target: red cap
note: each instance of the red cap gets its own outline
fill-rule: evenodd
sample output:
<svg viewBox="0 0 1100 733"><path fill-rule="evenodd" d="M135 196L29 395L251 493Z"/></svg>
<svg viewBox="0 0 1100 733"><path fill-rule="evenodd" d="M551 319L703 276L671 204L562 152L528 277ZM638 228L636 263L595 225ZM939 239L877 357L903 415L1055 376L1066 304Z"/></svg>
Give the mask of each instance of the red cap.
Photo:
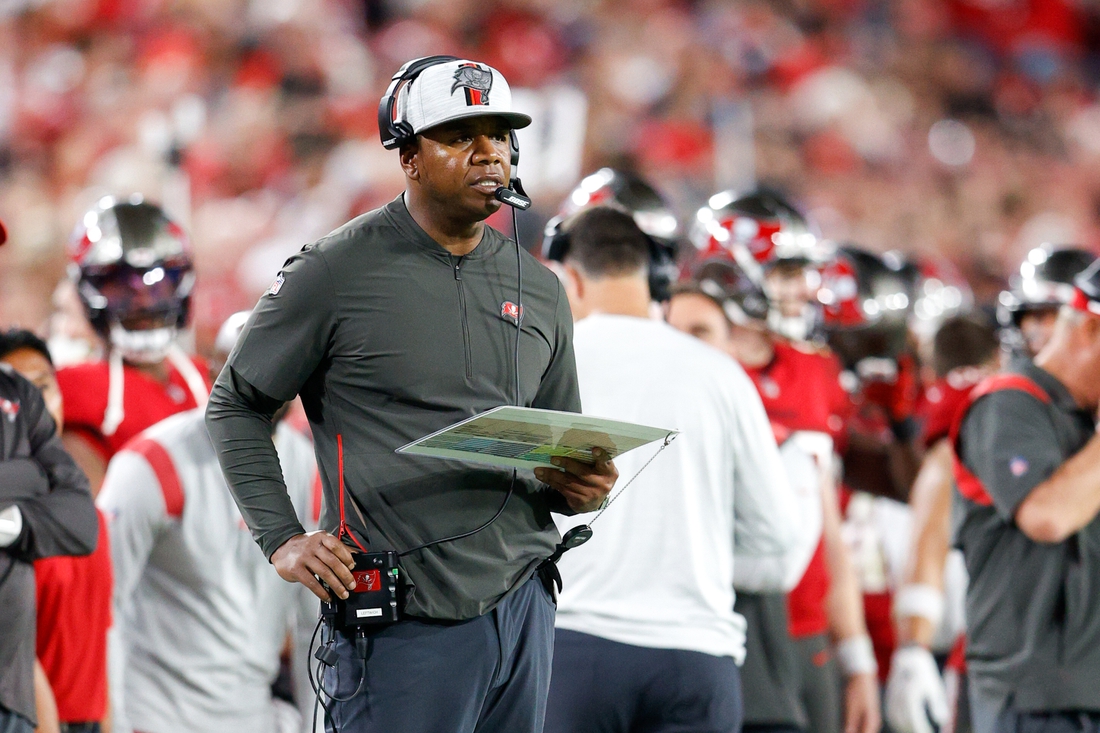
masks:
<svg viewBox="0 0 1100 733"><path fill-rule="evenodd" d="M0 245L3 245L7 240L7 234L6 230L2 221L0 221Z"/></svg>

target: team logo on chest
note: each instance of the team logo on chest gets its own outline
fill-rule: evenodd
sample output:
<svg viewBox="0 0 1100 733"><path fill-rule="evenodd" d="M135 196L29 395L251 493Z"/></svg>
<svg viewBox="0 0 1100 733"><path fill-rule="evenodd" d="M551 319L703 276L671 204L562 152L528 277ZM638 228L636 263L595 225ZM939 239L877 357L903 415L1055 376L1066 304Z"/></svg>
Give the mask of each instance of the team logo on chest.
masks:
<svg viewBox="0 0 1100 733"><path fill-rule="evenodd" d="M459 87L464 89L467 106L488 105L493 76L491 71L471 62L458 67L454 74L454 83L451 91L452 95Z"/></svg>
<svg viewBox="0 0 1100 733"><path fill-rule="evenodd" d="M9 422L14 422L20 409L20 405L18 401L14 401L3 399L0 402L0 410L7 418Z"/></svg>
<svg viewBox="0 0 1100 733"><path fill-rule="evenodd" d="M514 323L518 324L518 322L522 320L523 314L523 307L509 301L506 301L501 304L501 317Z"/></svg>

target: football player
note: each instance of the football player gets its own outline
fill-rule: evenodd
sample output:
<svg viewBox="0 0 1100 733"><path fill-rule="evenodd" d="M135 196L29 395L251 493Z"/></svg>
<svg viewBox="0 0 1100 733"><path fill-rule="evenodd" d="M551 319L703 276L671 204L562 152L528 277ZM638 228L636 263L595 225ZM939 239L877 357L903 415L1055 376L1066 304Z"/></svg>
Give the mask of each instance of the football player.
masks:
<svg viewBox="0 0 1100 733"><path fill-rule="evenodd" d="M109 460L131 437L172 414L205 405L210 387L207 368L202 360L185 354L176 339L186 324L194 281L190 244L183 230L158 207L137 197L124 202L108 197L101 200L83 216L70 242L70 273L91 324L109 346L106 358L65 367L56 374L64 400L64 444L88 476L95 493L101 483Z"/></svg>
<svg viewBox="0 0 1100 733"><path fill-rule="evenodd" d="M804 341L813 336L821 316L810 299L817 285L818 263L826 260L826 250L794 207L771 192L762 192L739 198L729 193L714 195L697 214L692 239L703 259L723 258L736 262L747 275L741 282L762 282L769 302L761 309L750 299L729 297L724 301L736 306L730 319L730 352L738 359L755 382L771 420L787 430L801 433L816 454L824 493L822 537L801 580L788 595L789 631L795 641L800 670L798 686L811 731L835 731L844 723L846 730L877 731L880 725L876 676L877 667L864 622L858 588L850 559L841 537L833 458L834 451L843 452L846 445L846 424L852 403L840 384L840 367L833 355ZM704 303L675 299L669 305L669 322L688 332L698 329L691 323L706 313ZM841 672L847 678L843 695L837 682ZM709 278L701 271L703 287Z"/></svg>

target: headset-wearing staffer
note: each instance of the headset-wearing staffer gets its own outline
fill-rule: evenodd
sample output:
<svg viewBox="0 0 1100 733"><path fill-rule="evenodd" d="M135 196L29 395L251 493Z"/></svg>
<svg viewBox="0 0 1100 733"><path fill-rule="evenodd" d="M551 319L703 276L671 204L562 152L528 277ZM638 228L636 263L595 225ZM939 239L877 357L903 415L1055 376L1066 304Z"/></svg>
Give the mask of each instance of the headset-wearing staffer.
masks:
<svg viewBox="0 0 1100 733"><path fill-rule="evenodd" d="M7 733L31 733L36 725L35 678L36 609L34 559L65 554L89 555L96 547L98 522L86 478L63 447L54 421L37 387L6 364L0 365L0 731ZM6 241L6 231L0 223L0 245Z"/></svg>
<svg viewBox="0 0 1100 733"><path fill-rule="evenodd" d="M976 733L1019 731L1094 731L1100 723L1100 525L1100 438L1095 431L1100 392L1100 265L1098 261L1078 276L1073 304L1062 308L1051 339L1033 360L1017 360L1004 372L982 381L971 394L951 432L956 451L955 480L962 498L955 541L964 553L969 576L967 599L967 660L973 725Z"/></svg>
<svg viewBox="0 0 1100 733"><path fill-rule="evenodd" d="M781 588L796 557L795 499L768 426L767 417L750 380L731 358L650 317L649 266L653 262L646 237L628 213L599 205L564 221L563 269L574 314L578 376L586 414L680 429L680 436L644 470L600 520L587 547L567 554L559 561L565 589L560 597L552 681L547 717L546 733L658 731L734 731L740 728L742 709L738 664L745 659L745 620L734 612L734 583L738 569L753 573L761 586ZM642 469L646 455L620 458L621 467L632 475ZM562 519L562 531L580 520Z"/></svg>
<svg viewBox="0 0 1100 733"><path fill-rule="evenodd" d="M404 587L403 621L370 629L365 671L352 636L342 631L335 638L336 663L326 674L327 689L346 702L332 702L330 725L340 731L498 731L512 733L541 731L550 673L554 604L545 582L534 573L560 540L550 512L591 511L604 501L617 477L613 464L600 456L592 465L567 460L564 473L549 469L530 474L394 453L408 442L514 399L516 379L523 406L580 411L568 300L557 277L482 221L501 207L495 195L512 178L513 129L528 125L531 118L513 111L508 84L498 71L473 61L434 57L408 63L396 76L379 109L384 146L398 147L407 188L396 200L347 224L289 259L259 304L215 386L206 417L227 481L257 542L284 579L305 583L323 600L331 597L318 578L343 599L354 586L352 553L336 534L304 532L291 507L269 436L269 418L279 404L300 395L312 429L325 495L321 526L336 530L345 521L357 546L399 553ZM346 515L338 516L339 494L346 485ZM519 374L513 356L519 336Z"/></svg>

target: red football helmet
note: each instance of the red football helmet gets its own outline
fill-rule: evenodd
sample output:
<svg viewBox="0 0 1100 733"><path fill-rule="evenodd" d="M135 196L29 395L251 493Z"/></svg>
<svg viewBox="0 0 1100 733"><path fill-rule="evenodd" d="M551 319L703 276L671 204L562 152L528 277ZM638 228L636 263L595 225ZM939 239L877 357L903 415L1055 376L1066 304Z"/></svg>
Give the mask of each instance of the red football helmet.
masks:
<svg viewBox="0 0 1100 733"><path fill-rule="evenodd" d="M690 237L702 260L722 255L741 261L747 253L758 269L770 267L781 261L789 261L803 264L820 263L827 259L828 249L811 228L806 218L779 194L764 190L760 190L743 196L738 196L732 191L721 192L711 196L706 205L698 210ZM747 260L742 266L754 267Z"/></svg>
<svg viewBox="0 0 1100 733"><path fill-rule="evenodd" d="M830 345L847 368L854 368L865 359L896 359L905 348L908 334L907 323L914 299L915 267L894 253L881 256L850 245L838 247L834 259L821 269L821 285L817 294L824 317L824 328Z"/></svg>
<svg viewBox="0 0 1100 733"><path fill-rule="evenodd" d="M763 323L768 316L769 304L761 284L751 279L736 262L724 257L709 259L699 263L692 268L690 280L698 285L699 289L719 303L730 322L740 325L747 325L753 322Z"/></svg>
<svg viewBox="0 0 1100 733"><path fill-rule="evenodd" d="M190 242L183 230L158 207L137 197L123 203L107 196L86 213L76 228L70 243L71 275L90 321L95 329L129 360L144 363L156 363L163 359L174 342L177 331L186 325L194 279Z"/></svg>
<svg viewBox="0 0 1100 733"><path fill-rule="evenodd" d="M767 320L773 331L793 340L806 340L811 338L820 320L819 310L813 296L817 286L817 265L826 261L829 248L813 231L805 217L779 194L764 189L742 196L729 191L716 194L697 212L691 235L699 260L725 258L734 261L755 281L764 287L771 305Z"/></svg>

